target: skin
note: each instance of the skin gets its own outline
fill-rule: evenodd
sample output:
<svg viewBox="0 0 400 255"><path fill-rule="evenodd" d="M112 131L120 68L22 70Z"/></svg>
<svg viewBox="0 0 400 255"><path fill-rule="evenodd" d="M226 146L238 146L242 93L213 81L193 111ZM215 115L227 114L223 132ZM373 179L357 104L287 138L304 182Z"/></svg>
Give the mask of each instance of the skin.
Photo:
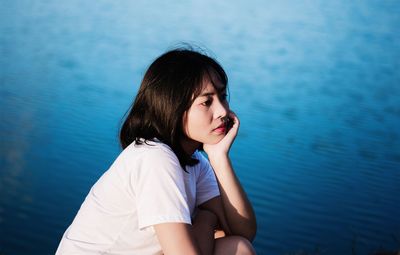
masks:
<svg viewBox="0 0 400 255"><path fill-rule="evenodd" d="M191 155L203 144L203 149L207 153L210 163L213 168L219 184L221 195L210 200L199 206L200 209L213 214L226 236L215 240L215 244L212 242L214 237L213 216L209 214L202 214L202 218L194 220L193 226L181 223L172 223L160 224L155 226L156 233L162 247L164 254L255 254L250 242L254 239L256 232L256 218L252 207L233 169L229 156L229 151L237 135L240 123L236 115L230 110L222 84L213 84L206 79L203 84L203 89L184 116L184 128L186 135L181 142L185 152ZM226 124L227 116L233 121L233 126L228 130ZM199 225L208 225L203 228L198 228Z"/></svg>
<svg viewBox="0 0 400 255"><path fill-rule="evenodd" d="M202 254L213 254L214 248L214 230L217 228L218 220L215 214L207 210L199 210L196 215L192 223L193 229L192 233L196 242L197 243Z"/></svg>

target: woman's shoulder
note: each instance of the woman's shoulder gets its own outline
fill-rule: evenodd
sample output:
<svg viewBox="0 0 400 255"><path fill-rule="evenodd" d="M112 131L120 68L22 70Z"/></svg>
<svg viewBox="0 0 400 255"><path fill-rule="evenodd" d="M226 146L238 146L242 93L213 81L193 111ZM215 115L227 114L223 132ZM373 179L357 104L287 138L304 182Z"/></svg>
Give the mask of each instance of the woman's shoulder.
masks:
<svg viewBox="0 0 400 255"><path fill-rule="evenodd" d="M144 141L144 140L139 144L134 142L124 149L121 155L125 160L143 160L150 161L149 163L153 162L166 161L166 160L175 162L179 162L178 158L170 147L164 143L156 140L151 142L150 140Z"/></svg>
<svg viewBox="0 0 400 255"><path fill-rule="evenodd" d="M192 167L196 170L194 171L202 171L204 169L208 169L210 166L210 164L206 156L201 152L197 150L193 155L193 158L198 160L198 163Z"/></svg>

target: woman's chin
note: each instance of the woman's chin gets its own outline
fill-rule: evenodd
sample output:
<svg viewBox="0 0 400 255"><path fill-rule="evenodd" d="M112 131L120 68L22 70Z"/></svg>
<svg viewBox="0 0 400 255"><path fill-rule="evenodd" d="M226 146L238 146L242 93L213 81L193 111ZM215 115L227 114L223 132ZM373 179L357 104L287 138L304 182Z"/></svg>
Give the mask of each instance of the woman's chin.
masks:
<svg viewBox="0 0 400 255"><path fill-rule="evenodd" d="M214 137L207 142L208 144L213 145L218 143L223 139L225 135L220 135L222 136Z"/></svg>

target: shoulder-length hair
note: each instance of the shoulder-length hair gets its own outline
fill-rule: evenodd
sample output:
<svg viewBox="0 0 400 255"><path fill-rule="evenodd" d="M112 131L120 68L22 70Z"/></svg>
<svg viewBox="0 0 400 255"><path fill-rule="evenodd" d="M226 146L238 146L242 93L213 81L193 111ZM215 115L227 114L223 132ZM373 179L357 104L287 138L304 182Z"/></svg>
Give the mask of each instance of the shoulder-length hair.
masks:
<svg viewBox="0 0 400 255"><path fill-rule="evenodd" d="M180 162L184 170L186 165L195 165L198 161L185 153L180 142L182 138L186 136L183 129L183 118L184 114L190 107L195 99L201 92L204 80L207 79L215 85L215 78L226 87L228 82L227 75L219 63L215 59L191 49L179 48L167 52L156 59L149 67L145 74L136 97L120 130L120 142L123 149L133 142L140 145L147 141L153 141L157 139L167 145L173 150Z"/></svg>

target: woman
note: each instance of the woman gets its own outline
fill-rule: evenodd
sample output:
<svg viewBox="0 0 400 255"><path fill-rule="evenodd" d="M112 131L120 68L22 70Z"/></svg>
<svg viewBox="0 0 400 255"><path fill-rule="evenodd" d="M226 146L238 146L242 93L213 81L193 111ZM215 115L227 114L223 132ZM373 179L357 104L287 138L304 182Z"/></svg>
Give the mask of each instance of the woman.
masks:
<svg viewBox="0 0 400 255"><path fill-rule="evenodd" d="M146 72L137 95L120 131L120 139L123 150L113 164L93 186L70 227L66 231L57 250L57 254L232 254L255 254L251 244L256 232L256 222L253 210L234 172L229 157L229 150L238 132L239 121L235 114L230 110L226 99L227 77L221 66L213 59L201 53L188 49L176 49L163 54L152 63ZM218 228L223 237L214 239L214 233ZM208 154L208 160L198 151L203 150Z"/></svg>

